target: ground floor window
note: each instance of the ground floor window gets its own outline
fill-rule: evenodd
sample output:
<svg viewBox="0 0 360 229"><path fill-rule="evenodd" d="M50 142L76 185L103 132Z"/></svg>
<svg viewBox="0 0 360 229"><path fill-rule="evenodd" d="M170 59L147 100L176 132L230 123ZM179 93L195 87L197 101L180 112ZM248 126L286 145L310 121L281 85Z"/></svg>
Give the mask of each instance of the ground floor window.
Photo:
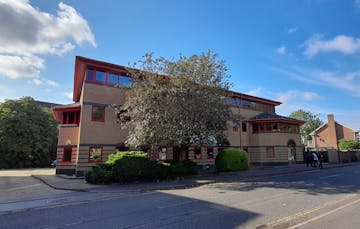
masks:
<svg viewBox="0 0 360 229"><path fill-rule="evenodd" d="M194 151L194 159L201 159L201 148L195 148Z"/></svg>
<svg viewBox="0 0 360 229"><path fill-rule="evenodd" d="M91 146L89 149L89 154L88 161L91 162L101 162L102 160L102 154L103 150L102 146Z"/></svg>
<svg viewBox="0 0 360 229"><path fill-rule="evenodd" d="M274 148L275 147L266 147L266 157L275 157Z"/></svg>
<svg viewBox="0 0 360 229"><path fill-rule="evenodd" d="M211 146L211 148L207 148L207 159L213 159L214 157L214 150Z"/></svg>
<svg viewBox="0 0 360 229"><path fill-rule="evenodd" d="M72 148L70 147L64 147L63 152L63 162L71 162L72 154Z"/></svg>

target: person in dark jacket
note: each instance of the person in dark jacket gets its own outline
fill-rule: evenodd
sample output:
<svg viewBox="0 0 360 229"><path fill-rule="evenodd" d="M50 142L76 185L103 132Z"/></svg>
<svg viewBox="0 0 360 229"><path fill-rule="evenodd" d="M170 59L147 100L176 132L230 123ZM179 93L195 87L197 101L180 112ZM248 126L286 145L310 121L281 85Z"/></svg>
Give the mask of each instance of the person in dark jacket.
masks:
<svg viewBox="0 0 360 229"><path fill-rule="evenodd" d="M323 168L324 156L322 153L319 155L319 168L322 169Z"/></svg>

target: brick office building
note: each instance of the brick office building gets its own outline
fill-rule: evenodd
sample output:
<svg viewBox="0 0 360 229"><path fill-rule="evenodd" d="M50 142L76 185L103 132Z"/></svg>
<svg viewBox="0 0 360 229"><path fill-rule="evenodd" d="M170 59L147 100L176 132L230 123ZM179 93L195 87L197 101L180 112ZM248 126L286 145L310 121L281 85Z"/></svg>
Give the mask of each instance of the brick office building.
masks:
<svg viewBox="0 0 360 229"><path fill-rule="evenodd" d="M127 91L131 89L132 79L127 76L126 68L122 66L81 57L76 57L75 64L73 99L74 103L69 105L57 106L53 108L54 117L60 122L57 157L57 174L75 174L80 176L97 163L106 161L109 154L114 153L118 149L122 150L127 149L125 142L129 132L117 120L114 105L120 106L125 103ZM299 132L299 126L304 122L275 114L275 107L281 104L280 102L229 91L227 101L231 106L232 111L244 118L240 123L229 123L229 128L226 133L230 146L242 149L248 152L251 164L275 164L288 163L289 158L302 162L303 148ZM161 147L150 150L152 157L160 160L169 159L188 159L196 161L200 165L212 165L217 154L221 150L221 146L215 146L200 147L194 146L184 155L179 155L176 149Z"/></svg>

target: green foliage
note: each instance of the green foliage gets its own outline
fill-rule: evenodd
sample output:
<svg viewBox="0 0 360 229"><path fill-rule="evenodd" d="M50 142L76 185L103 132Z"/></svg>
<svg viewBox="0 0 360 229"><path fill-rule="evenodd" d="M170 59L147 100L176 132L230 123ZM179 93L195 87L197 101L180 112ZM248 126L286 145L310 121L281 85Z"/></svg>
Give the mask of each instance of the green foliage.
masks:
<svg viewBox="0 0 360 229"><path fill-rule="evenodd" d="M227 71L224 61L218 59L218 55L209 51L209 52L189 57L180 56L178 60L170 61L163 58L154 59L152 54L146 54L143 60L133 66L144 71L135 71L129 70L132 77L139 80L134 80L133 85L123 109L128 110L131 121L128 122L129 128L133 129L126 142L133 146L146 145L177 146L183 150L193 144L213 144L216 137L222 135L227 128L226 122L231 119L231 115L229 105L223 102L225 90L229 88Z"/></svg>
<svg viewBox="0 0 360 229"><path fill-rule="evenodd" d="M43 109L30 97L25 97L18 100L7 100L3 103L0 104L0 168L14 168L39 167L48 166L50 163L56 156L57 134L57 124L52 115L50 110Z"/></svg>
<svg viewBox="0 0 360 229"><path fill-rule="evenodd" d="M338 143L340 151L341 150L352 150L356 148L357 148L358 145L357 144L354 140L344 139L340 139Z"/></svg>
<svg viewBox="0 0 360 229"><path fill-rule="evenodd" d="M136 157L147 158L147 154L141 151L128 151L124 152L118 152L114 154L110 154L107 161L105 163L107 164L114 165L116 161L124 157Z"/></svg>
<svg viewBox="0 0 360 229"><path fill-rule="evenodd" d="M176 176L181 176L192 175L197 174L197 164L194 162L190 160L183 160L185 161L181 161L174 163L172 163L170 167L170 171L171 175Z"/></svg>
<svg viewBox="0 0 360 229"><path fill-rule="evenodd" d="M110 183L114 180L113 179L111 171L108 166L102 166L105 164L100 164L96 166L92 168L93 169L85 173L85 179L88 183L97 184L105 184Z"/></svg>
<svg viewBox="0 0 360 229"><path fill-rule="evenodd" d="M301 109L299 109L299 110L292 113L291 113L289 117L294 119L301 120L305 122L306 123L301 126L300 127L300 132L302 140L302 141L305 145L306 141L306 140L310 140L312 139L310 135L310 133L314 131L316 129L324 123L319 119L319 118L317 114L313 114L313 113L309 111L305 111Z"/></svg>
<svg viewBox="0 0 360 229"><path fill-rule="evenodd" d="M86 181L90 183L99 184L115 182L129 182L138 181L161 180L173 177L189 175L197 173L197 167L195 162L187 161L163 163L159 163L148 159L145 153L138 151L133 151L131 152L119 152L115 154L109 155L109 160L96 166L85 175Z"/></svg>
<svg viewBox="0 0 360 229"><path fill-rule="evenodd" d="M246 152L237 149L231 148L229 148L224 150L219 154L218 154L215 160L215 165L217 169L217 171L230 171L243 170L247 170L249 167L249 162L248 157Z"/></svg>

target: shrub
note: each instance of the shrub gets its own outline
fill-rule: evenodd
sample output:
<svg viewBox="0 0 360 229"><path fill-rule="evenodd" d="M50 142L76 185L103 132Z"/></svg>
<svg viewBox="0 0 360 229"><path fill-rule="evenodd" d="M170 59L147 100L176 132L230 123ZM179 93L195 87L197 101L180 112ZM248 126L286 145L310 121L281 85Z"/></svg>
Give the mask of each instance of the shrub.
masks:
<svg viewBox="0 0 360 229"><path fill-rule="evenodd" d="M170 175L170 164L166 163L158 163L157 161L153 161L149 160L145 165L144 171L143 175L144 179L149 180L162 180L168 178Z"/></svg>
<svg viewBox="0 0 360 229"><path fill-rule="evenodd" d="M98 165L93 167L92 170L89 171L85 173L85 179L88 183L99 184L105 184L110 183L113 181L112 172L104 168L106 166L102 166L105 164L100 164Z"/></svg>
<svg viewBox="0 0 360 229"><path fill-rule="evenodd" d="M170 174L173 176L183 176L197 174L197 165L195 162L188 160L183 160L185 161L173 162L170 166Z"/></svg>
<svg viewBox="0 0 360 229"><path fill-rule="evenodd" d="M146 180L162 180L171 177L190 175L197 173L197 167L196 163L188 160L182 161L180 162L168 161L168 163L158 163L157 161L153 161L147 158L147 154L140 151L133 151L131 152L119 152L109 155L109 159L105 163L99 164L90 171L86 173L86 181L90 183L98 184L114 182L128 182Z"/></svg>
<svg viewBox="0 0 360 229"><path fill-rule="evenodd" d="M105 163L107 164L114 165L116 161L124 157L136 157L147 158L147 154L141 151L128 151L124 152L118 152L114 154L110 154L107 161Z"/></svg>
<svg viewBox="0 0 360 229"><path fill-rule="evenodd" d="M126 182L142 180L144 176L145 165L149 162L149 159L147 158L135 156L125 156L118 159L116 160L113 166L112 170L115 181L120 182Z"/></svg>
<svg viewBox="0 0 360 229"><path fill-rule="evenodd" d="M249 167L249 163L247 153L244 151L232 148L229 148L224 150L219 154L218 154L215 160L215 165L218 171L230 171L243 170L247 170Z"/></svg>

